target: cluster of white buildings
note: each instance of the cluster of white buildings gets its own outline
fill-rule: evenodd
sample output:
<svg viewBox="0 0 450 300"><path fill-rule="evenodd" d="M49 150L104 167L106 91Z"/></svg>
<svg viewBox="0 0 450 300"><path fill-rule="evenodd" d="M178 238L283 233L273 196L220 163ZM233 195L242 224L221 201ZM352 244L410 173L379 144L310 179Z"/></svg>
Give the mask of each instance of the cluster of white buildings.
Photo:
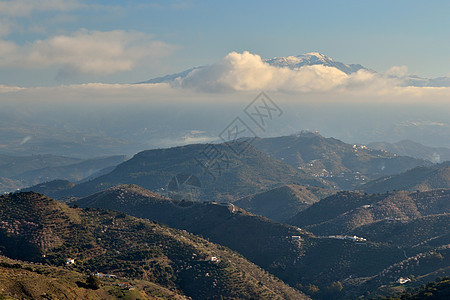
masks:
<svg viewBox="0 0 450 300"><path fill-rule="evenodd" d="M98 273L92 273L91 275L95 276L99 278L117 278L117 276L112 274L105 274L97 272Z"/></svg>
<svg viewBox="0 0 450 300"><path fill-rule="evenodd" d="M361 237L353 236L347 236L335 235L331 235L333 236L329 236L329 238L336 239L345 240L349 240L357 242L365 242L368 240L366 239Z"/></svg>

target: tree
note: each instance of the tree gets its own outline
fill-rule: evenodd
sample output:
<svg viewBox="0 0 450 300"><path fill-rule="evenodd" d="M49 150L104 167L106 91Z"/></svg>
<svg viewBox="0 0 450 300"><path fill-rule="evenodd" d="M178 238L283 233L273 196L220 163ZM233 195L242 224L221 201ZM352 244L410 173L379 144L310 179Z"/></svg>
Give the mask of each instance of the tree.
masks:
<svg viewBox="0 0 450 300"><path fill-rule="evenodd" d="M86 281L86 284L88 288L93 289L95 290L99 288L101 283L100 282L99 278L93 275L89 275Z"/></svg>
<svg viewBox="0 0 450 300"><path fill-rule="evenodd" d="M341 282L339 281L334 281L330 286L326 287L323 291L322 296L327 299L337 299L341 297L339 296L343 289L343 286Z"/></svg>

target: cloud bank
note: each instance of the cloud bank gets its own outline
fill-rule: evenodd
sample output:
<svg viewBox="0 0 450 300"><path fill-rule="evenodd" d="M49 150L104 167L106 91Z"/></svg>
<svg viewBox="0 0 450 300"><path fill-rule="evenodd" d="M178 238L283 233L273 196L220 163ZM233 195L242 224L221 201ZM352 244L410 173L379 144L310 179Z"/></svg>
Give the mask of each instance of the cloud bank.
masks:
<svg viewBox="0 0 450 300"><path fill-rule="evenodd" d="M409 79L406 66L395 66L384 73L377 73L373 71L362 69L356 72L348 74L334 67L319 65L304 66L294 69L287 67L270 65L258 55L246 51L242 53L232 52L227 55L218 63L191 71L187 76L180 76L171 82L172 86L191 89L201 92L216 93L227 92L264 90L268 91L293 93L300 92L344 92L386 94L399 93L416 93L417 90L407 88L405 82Z"/></svg>

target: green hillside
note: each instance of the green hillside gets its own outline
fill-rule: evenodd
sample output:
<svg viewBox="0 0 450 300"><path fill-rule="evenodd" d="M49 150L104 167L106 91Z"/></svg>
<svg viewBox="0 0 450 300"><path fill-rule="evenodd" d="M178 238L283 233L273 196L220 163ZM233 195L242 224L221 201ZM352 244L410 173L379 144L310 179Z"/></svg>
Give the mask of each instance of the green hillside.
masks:
<svg viewBox="0 0 450 300"><path fill-rule="evenodd" d="M421 217L410 220L401 220L385 219L359 227L350 233L367 238L371 241L407 247L414 247L427 245L436 246L450 244L450 214L438 214Z"/></svg>
<svg viewBox="0 0 450 300"><path fill-rule="evenodd" d="M76 184L67 180L62 180L59 179L46 182L45 182L26 188L20 190L23 192L31 192L31 191L47 195L51 197L74 187ZM59 200L66 200L64 199L60 198ZM70 197L67 198L70 199Z"/></svg>
<svg viewBox="0 0 450 300"><path fill-rule="evenodd" d="M294 216L299 212L305 209L323 198L335 192L323 188L294 185L287 185L264 192L244 197L232 203L255 214L264 216L270 219L280 222L285 222Z"/></svg>
<svg viewBox="0 0 450 300"><path fill-rule="evenodd" d="M208 238L212 241L228 247L242 254L248 259L261 266L268 266L278 260L291 259L295 258L299 253L298 247L288 237L295 235L308 235L292 226L276 223L266 218L251 214L233 204L212 202L198 202L178 201L163 197L135 185L122 185L98 193L75 202L81 207L91 207L116 210L141 218L152 220Z"/></svg>
<svg viewBox="0 0 450 300"><path fill-rule="evenodd" d="M145 280L132 280L133 289L123 288L118 285L122 282L129 282L129 278L99 278L96 285L91 276L63 267L56 267L34 263L30 263L14 260L4 257L0 257L0 299L69 299L73 300L82 299L128 299L132 300L143 299L188 299L187 297L170 290L159 285Z"/></svg>
<svg viewBox="0 0 450 300"><path fill-rule="evenodd" d="M384 220L391 221L397 220L406 221L425 216L439 214L450 213L450 190L441 189L425 192L417 192L413 193L404 191L400 191L382 194L365 194L357 192L341 192L326 198L302 211L290 220L291 224L307 229L316 234L321 235L353 234L357 228Z"/></svg>
<svg viewBox="0 0 450 300"><path fill-rule="evenodd" d="M355 188L369 180L372 180L382 176L394 174L419 166L430 165L430 162L424 160L403 156L398 156L389 152L371 149L363 145L351 145L334 138L326 138L315 132L304 132L294 135L279 137L258 139L253 142L254 146L263 152L307 173L326 180L341 189L351 189Z"/></svg>
<svg viewBox="0 0 450 300"><path fill-rule="evenodd" d="M368 276L355 273L341 277L346 299L358 298L361 294L370 299L398 294L407 288L425 283L437 276L446 276L450 274L450 250L448 246L450 242L449 216L450 212L450 190L442 189L423 192L413 192L399 191L381 194L371 194L356 192L341 192L323 199L297 214L291 221L294 225L299 226L318 235L329 237L350 244L361 244L381 247L377 251L373 251L371 255L364 257L368 252L363 252L353 256L351 262L358 261L351 269L356 270L363 264L370 262L375 264L371 267L366 265L366 269L375 270L376 266L380 266L379 262L385 259L384 255L396 256L397 261ZM317 251L324 261L339 254L339 250L331 246ZM399 257L397 252L387 253L386 249L396 249L402 253ZM344 261L349 256L343 256L340 262ZM402 277L406 282L398 283Z"/></svg>
<svg viewBox="0 0 450 300"><path fill-rule="evenodd" d="M87 182L79 184L69 190L53 195L59 198L66 196L84 197L94 193L119 184L136 184L152 191L161 192L165 190L173 178L184 174L193 175L198 178L201 185L198 196L199 200L207 200L214 199L228 202L247 195L272 188L280 185L293 183L324 187L324 182L290 166L284 163L269 157L248 144L243 145L248 149L238 156L225 144L210 145L198 144L171 148L144 151L137 154L131 159L119 165L110 173ZM212 151L220 154L220 159L207 160L211 168L207 169L201 166L205 157L205 151ZM214 147L212 150L205 147Z"/></svg>
<svg viewBox="0 0 450 300"><path fill-rule="evenodd" d="M158 221L180 229L200 235L214 242L228 247L240 253L248 259L293 286L297 287L315 297L328 295L334 283L350 276L363 278L373 276L392 265L403 260L404 256L403 250L394 246L369 242L365 243L327 238L319 238L299 228L277 223L265 218L251 214L233 204L205 203L172 200L158 195L136 186L118 186L82 199L77 202L80 206L89 206L120 210L140 217ZM349 285L341 292L339 297L345 297L346 293L353 290L356 285ZM318 295L310 292L307 287L312 285L316 286L321 291Z"/></svg>
<svg viewBox="0 0 450 300"><path fill-rule="evenodd" d="M66 205L36 193L16 193L18 194L0 196L0 242L2 254L12 258L44 263L56 266L63 266L68 258L73 258L75 263L67 267L81 273L98 272L111 274L132 280L142 280L155 283L165 288L196 299L221 299L219 297L245 299L301 299L306 297L260 269L239 255L222 246L216 245L194 235L151 222L133 218L123 213L93 209L70 208Z"/></svg>
<svg viewBox="0 0 450 300"><path fill-rule="evenodd" d="M388 299L395 300L417 300L422 299L445 300L450 298L450 277L445 277L435 281L429 282L421 287L405 292L397 297L391 297Z"/></svg>

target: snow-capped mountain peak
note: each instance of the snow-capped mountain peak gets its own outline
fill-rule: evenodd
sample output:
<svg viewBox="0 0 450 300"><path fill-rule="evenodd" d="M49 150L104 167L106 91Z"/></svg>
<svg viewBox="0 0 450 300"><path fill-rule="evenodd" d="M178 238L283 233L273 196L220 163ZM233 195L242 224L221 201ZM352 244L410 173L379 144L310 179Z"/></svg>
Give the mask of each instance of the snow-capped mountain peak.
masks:
<svg viewBox="0 0 450 300"><path fill-rule="evenodd" d="M265 59L264 61L269 64L273 66L282 67L287 67L291 69L297 69L305 66L318 65L322 65L330 67L334 67L342 71L347 74L355 72L361 69L367 69L362 66L358 64L350 64L350 65L335 61L331 58L318 52L311 52L297 56L277 57L270 59Z"/></svg>
<svg viewBox="0 0 450 300"><path fill-rule="evenodd" d="M317 60L325 63L326 62L331 62L335 61L331 58L325 55L318 52L310 52L305 54L297 56L297 57L312 60Z"/></svg>

